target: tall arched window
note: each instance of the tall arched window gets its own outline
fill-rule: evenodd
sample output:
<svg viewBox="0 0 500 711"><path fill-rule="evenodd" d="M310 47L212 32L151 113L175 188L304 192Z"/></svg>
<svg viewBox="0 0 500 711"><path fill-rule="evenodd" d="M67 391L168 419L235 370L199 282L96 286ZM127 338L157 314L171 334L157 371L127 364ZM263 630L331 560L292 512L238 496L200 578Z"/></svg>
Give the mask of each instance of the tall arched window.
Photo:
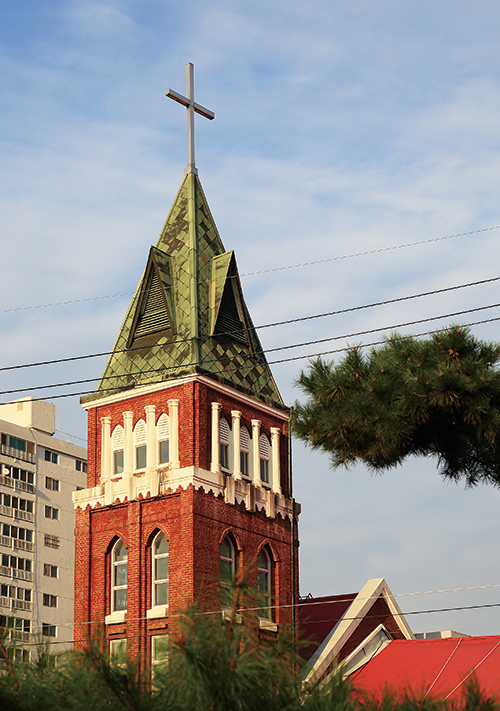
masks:
<svg viewBox="0 0 500 711"><path fill-rule="evenodd" d="M265 483L269 483L269 470L270 448L269 441L266 435L262 434L259 439L259 446L260 468L260 477L261 481Z"/></svg>
<svg viewBox="0 0 500 711"><path fill-rule="evenodd" d="M241 427L240 432L240 470L242 475L246 477L250 476L249 461L249 454L250 450L249 433L246 427Z"/></svg>
<svg viewBox="0 0 500 711"><path fill-rule="evenodd" d="M170 433L170 421L168 416L164 413L158 418L157 428L158 450L158 460L159 464L167 464L170 460L170 449L169 445Z"/></svg>
<svg viewBox="0 0 500 711"><path fill-rule="evenodd" d="M227 536L220 545L220 597L222 606L227 608L231 606L232 585L233 585L236 569L236 549L231 537Z"/></svg>
<svg viewBox="0 0 500 711"><path fill-rule="evenodd" d="M117 425L114 429L112 435L113 466L113 474L118 474L123 473L124 469L124 431L122 425Z"/></svg>
<svg viewBox="0 0 500 711"><path fill-rule="evenodd" d="M136 424L134 430L135 460L135 470L146 469L147 457L147 428L144 420L140 419Z"/></svg>
<svg viewBox="0 0 500 711"><path fill-rule="evenodd" d="M259 617L263 619L272 620L271 598L272 582L272 567L271 558L266 548L263 548L259 554L257 563L258 571L258 593Z"/></svg>
<svg viewBox="0 0 500 711"><path fill-rule="evenodd" d="M169 543L166 539L163 533L159 532L154 539L152 549L152 606L168 605L169 595Z"/></svg>
<svg viewBox="0 0 500 711"><path fill-rule="evenodd" d="M229 447L230 429L228 423L226 419L222 418L219 423L219 436L220 458L220 466L225 469L229 469Z"/></svg>
<svg viewBox="0 0 500 711"><path fill-rule="evenodd" d="M113 548L112 555L112 582L111 608L112 612L119 611L123 611L127 609L127 579L128 551L122 541L118 540Z"/></svg>

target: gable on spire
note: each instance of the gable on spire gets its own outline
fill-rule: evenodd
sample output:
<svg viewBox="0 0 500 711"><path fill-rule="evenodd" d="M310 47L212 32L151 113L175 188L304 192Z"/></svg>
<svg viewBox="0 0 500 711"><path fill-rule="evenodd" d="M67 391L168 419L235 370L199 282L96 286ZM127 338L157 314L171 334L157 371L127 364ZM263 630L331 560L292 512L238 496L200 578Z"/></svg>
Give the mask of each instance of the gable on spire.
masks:
<svg viewBox="0 0 500 711"><path fill-rule="evenodd" d="M128 348L136 347L142 344L143 338L164 332L168 337L173 337L176 331L175 324L175 310L172 295L173 283L170 256L155 247L151 247L147 265L139 287L139 296L127 343Z"/></svg>
<svg viewBox="0 0 500 711"><path fill-rule="evenodd" d="M243 297L233 251L212 258L212 276L210 296L210 307L211 311L210 330L210 336L225 336L250 346L248 335L249 329L243 304Z"/></svg>

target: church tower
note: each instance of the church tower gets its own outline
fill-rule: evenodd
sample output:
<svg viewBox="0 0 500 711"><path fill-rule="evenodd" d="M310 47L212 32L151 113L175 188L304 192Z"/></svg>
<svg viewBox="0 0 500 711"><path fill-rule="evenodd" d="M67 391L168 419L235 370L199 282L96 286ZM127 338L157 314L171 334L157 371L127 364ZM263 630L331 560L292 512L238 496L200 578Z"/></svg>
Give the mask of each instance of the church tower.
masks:
<svg viewBox="0 0 500 711"><path fill-rule="evenodd" d="M96 391L81 400L88 414L88 488L74 493L76 516L75 609L75 641L80 646L88 633L103 633L112 651L124 644L147 665L161 662L169 632L176 628L176 615L194 600L202 610L220 610L224 616L231 582L238 570L247 567L259 601L254 610L241 613L246 624L254 625L260 636L274 637L282 626L292 626L298 593L296 505L291 497L291 475L289 467L289 417L271 373L243 297L234 252L225 252L198 177L194 159L194 112L213 118L213 113L193 102L193 65L187 65L187 98L170 90L166 94L188 108L188 168L156 245L151 247L143 273Z"/></svg>

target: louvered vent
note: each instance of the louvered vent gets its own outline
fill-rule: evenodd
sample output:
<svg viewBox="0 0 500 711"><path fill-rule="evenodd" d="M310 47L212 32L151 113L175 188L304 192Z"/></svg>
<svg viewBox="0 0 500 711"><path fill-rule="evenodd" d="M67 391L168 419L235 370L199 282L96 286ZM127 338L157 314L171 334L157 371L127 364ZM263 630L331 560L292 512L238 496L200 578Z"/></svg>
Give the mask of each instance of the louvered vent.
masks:
<svg viewBox="0 0 500 711"><path fill-rule="evenodd" d="M269 442L266 436L265 435L261 435L259 439L259 453L261 458L265 459L269 459L269 453L270 449Z"/></svg>
<svg viewBox="0 0 500 711"><path fill-rule="evenodd" d="M165 330L170 328L170 321L164 301L158 276L156 270L152 268L146 286L146 293L142 301L140 313L133 337L137 337L161 330Z"/></svg>
<svg viewBox="0 0 500 711"><path fill-rule="evenodd" d="M228 423L225 419L221 419L219 425L219 433L220 443L225 444L229 444L230 431Z"/></svg>
<svg viewBox="0 0 500 711"><path fill-rule="evenodd" d="M124 431L122 425L117 425L114 429L112 435L112 447L113 451L121 450L124 446Z"/></svg>
<svg viewBox="0 0 500 711"><path fill-rule="evenodd" d="M141 418L137 423L134 429L134 441L136 446L146 444L147 438L147 431L145 422Z"/></svg>
<svg viewBox="0 0 500 711"><path fill-rule="evenodd" d="M224 335L247 345L248 341L244 325L240 318L237 305L233 286L231 278L228 278L222 296L215 331L215 335Z"/></svg>
<svg viewBox="0 0 500 711"><path fill-rule="evenodd" d="M244 427L242 427L240 431L240 450L245 452L249 452L250 445L249 440L249 434L248 430Z"/></svg>
<svg viewBox="0 0 500 711"><path fill-rule="evenodd" d="M157 425L157 431L158 441L164 441L169 439L169 418L166 414L162 414L159 419Z"/></svg>

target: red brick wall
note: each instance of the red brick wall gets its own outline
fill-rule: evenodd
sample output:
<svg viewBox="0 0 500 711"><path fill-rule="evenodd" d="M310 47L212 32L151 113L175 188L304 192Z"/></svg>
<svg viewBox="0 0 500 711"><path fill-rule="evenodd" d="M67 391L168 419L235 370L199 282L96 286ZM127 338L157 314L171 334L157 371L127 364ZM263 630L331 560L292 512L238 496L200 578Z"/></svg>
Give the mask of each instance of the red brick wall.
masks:
<svg viewBox="0 0 500 711"><path fill-rule="evenodd" d="M128 548L128 592L126 624L107 625L107 638L126 635L131 649L139 653L142 659L148 659L150 651L148 638L152 633L175 627L176 615L195 599L203 610L219 609L220 542L231 531L241 548L239 566L250 566L249 585L257 587L256 560L261 547L268 544L276 564L273 583L275 603L285 606L276 610L275 619L280 625L291 625L291 535L289 519L268 519L264 513L248 513L243 505L229 507L222 498L189 487L174 493L85 511L77 510L76 541L75 615L75 639L81 643L89 626L94 633L102 629L105 616L110 613L111 578L110 573L110 555L113 544L119 536ZM146 611L151 605L151 540L157 530L162 530L169 542L170 563L169 592L169 615L167 619L146 621ZM255 596L250 596L245 605L252 607L256 604ZM257 622L254 612L245 614L245 618Z"/></svg>
<svg viewBox="0 0 500 711"><path fill-rule="evenodd" d="M88 486L92 487L98 485L100 478L101 436L101 417L111 417L111 433L117 424L123 425L123 411L133 411L133 427L140 418L145 419L145 405L156 404L156 420L163 413L168 414L168 399L179 399L179 456L181 468L194 465L210 471L211 457L211 404L216 401L222 405L221 417L225 417L231 427L231 410L241 411L241 425L246 427L252 434L251 419L258 419L262 422L261 431L271 440L271 426L281 429L280 444L281 485L284 495L288 497L288 434L287 423L280 418L269 415L240 401L236 391L233 397L227 396L208 386L204 383L188 382L186 384L107 405L97 406L89 410L88 425Z"/></svg>
<svg viewBox="0 0 500 711"><path fill-rule="evenodd" d="M274 558L273 592L276 605L275 620L281 627L292 622L292 561L291 524L289 519L270 519L262 512L248 512L244 505L227 505L224 499L190 487L160 496L85 510L78 509L76 515L75 612L75 637L78 646L83 643L88 632L104 634L104 617L110 613L111 578L111 548L119 536L128 548L128 593L126 622L106 626L105 634L108 639L127 635L130 647L147 664L150 657L150 636L175 628L176 617L193 599L205 610L218 610L220 606L220 542L231 531L240 549L239 566L250 566L249 584L257 588L257 557L262 546L267 544ZM156 419L164 412L168 414L168 399L179 399L179 455L181 467L194 465L209 470L211 455L211 402L221 402L223 416L231 423L231 409L242 412L241 423L251 431L251 419L259 419L262 423L261 430L270 438L270 427L279 427L282 433L280 438L281 484L284 494L288 489L288 448L286 423L240 401L237 392L231 398L200 382L188 382L175 387L106 405L97 405L89 410L88 427L89 442L88 487L97 485L100 479L101 417L111 417L111 432L117 424L123 424L123 411L133 411L133 425L141 418L145 418L145 405L156 405ZM160 529L169 541L169 617L157 620L146 620L146 612L151 606L151 539ZM298 542L295 544L295 604L298 596ZM254 612L245 614L245 619L258 623ZM256 595L246 601L247 606L256 607Z"/></svg>

